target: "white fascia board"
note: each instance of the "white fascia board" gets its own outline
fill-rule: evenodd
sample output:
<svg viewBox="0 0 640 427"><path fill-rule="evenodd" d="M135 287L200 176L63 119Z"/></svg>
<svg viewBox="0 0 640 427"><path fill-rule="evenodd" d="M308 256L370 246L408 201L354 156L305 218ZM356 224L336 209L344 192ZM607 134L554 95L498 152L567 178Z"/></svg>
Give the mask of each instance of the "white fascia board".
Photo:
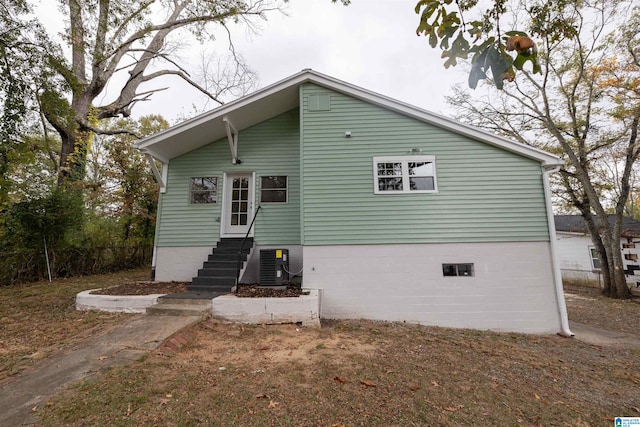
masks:
<svg viewBox="0 0 640 427"><path fill-rule="evenodd" d="M578 236L587 236L587 234L585 233L578 232L560 231L556 230L556 234L559 235Z"/></svg>
<svg viewBox="0 0 640 427"><path fill-rule="evenodd" d="M146 138L135 144L138 149L146 149L153 153L152 145L169 138L174 137L184 131L203 124L211 120L221 118L254 102L274 95L286 89L299 86L308 82L323 86L328 88L416 119L489 144L540 162L547 168L551 168L561 165L562 161L556 156L539 149L527 146L451 119L394 99L328 76L310 69L305 69L300 72L266 87L254 93L231 102L215 109L183 122L157 134Z"/></svg>

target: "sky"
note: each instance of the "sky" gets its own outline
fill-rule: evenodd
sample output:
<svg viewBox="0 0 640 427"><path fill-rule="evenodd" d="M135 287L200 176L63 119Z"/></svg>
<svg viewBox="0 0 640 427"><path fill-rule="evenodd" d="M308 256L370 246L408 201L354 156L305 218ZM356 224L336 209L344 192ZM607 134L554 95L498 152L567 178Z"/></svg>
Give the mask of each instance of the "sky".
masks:
<svg viewBox="0 0 640 427"><path fill-rule="evenodd" d="M438 50L430 47L426 38L417 36L415 30L420 19L413 9L418 0L353 0L351 5L346 7L339 3L335 4L328 0L290 0L283 13L275 12L268 15L268 20L257 22L260 29L257 33L248 32L243 26L232 27L232 37L236 49L259 78L258 87L264 87L308 68L436 113L445 114L449 112L445 99L454 83L466 83L467 74L460 66L445 70ZM173 77L163 81L161 86L169 86L167 90L154 94L151 101L139 104L133 109L134 116L159 113L172 122L216 106L193 88ZM181 60L196 67L201 50L224 52L227 48L226 37L223 35L209 46L203 46L193 43L183 51ZM46 25L60 32L60 18L56 19L52 11L40 14ZM48 9L48 2L41 2L41 11ZM111 94L115 93L116 84L111 84Z"/></svg>

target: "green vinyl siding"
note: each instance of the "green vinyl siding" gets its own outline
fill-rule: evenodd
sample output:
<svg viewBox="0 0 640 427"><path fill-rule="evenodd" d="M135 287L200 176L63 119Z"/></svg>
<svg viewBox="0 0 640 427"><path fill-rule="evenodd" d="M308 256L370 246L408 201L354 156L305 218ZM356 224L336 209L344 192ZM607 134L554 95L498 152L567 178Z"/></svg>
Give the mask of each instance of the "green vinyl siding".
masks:
<svg viewBox="0 0 640 427"><path fill-rule="evenodd" d="M158 246L212 246L219 240L223 201L223 173L242 172L255 172L255 207L260 199L260 176L288 175L288 203L263 205L254 225L256 243L265 245L274 244L300 244L300 224L299 110L295 109L240 132L238 140L238 155L243 163L232 165L229 144L225 138L171 160L169 164L166 193L162 195L159 208ZM218 177L218 202L214 204L189 205L189 185L191 177Z"/></svg>
<svg viewBox="0 0 640 427"><path fill-rule="evenodd" d="M303 189L303 241L306 245L370 243L375 244L393 243L444 242L522 241L549 240L541 166L538 162L468 138L357 99L307 83L301 88ZM407 156L411 149L421 149L420 155L435 155L438 192L434 194L374 194L373 156ZM308 96L316 94L330 94L330 111L308 111ZM353 135L349 138L344 137L346 130Z"/></svg>

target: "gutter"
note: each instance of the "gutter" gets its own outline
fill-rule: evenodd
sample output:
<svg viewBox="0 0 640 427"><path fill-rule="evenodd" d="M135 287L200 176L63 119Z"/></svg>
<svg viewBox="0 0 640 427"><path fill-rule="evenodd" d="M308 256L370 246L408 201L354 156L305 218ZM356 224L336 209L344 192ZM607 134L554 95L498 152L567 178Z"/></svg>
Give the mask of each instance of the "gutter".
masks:
<svg viewBox="0 0 640 427"><path fill-rule="evenodd" d="M571 332L568 321L568 317L564 294L560 269L557 261L556 238L556 234L553 210L551 203L551 194L549 182L549 174L558 172L560 169L560 165L554 164L549 165L544 165L543 182L548 224L550 243L550 248L556 296L560 319L561 334L568 337L573 337L575 334Z"/></svg>

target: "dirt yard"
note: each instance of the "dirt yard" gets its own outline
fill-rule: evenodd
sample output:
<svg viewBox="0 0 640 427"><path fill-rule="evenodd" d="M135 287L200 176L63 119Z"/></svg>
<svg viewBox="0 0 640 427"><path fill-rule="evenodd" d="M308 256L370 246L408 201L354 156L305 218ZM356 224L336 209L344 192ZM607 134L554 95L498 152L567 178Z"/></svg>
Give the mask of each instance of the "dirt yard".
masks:
<svg viewBox="0 0 640 427"><path fill-rule="evenodd" d="M573 426L611 426L615 416L640 416L640 350L595 346L559 336L542 336L427 327L398 323L362 321L323 321L322 330L306 329L293 325L271 326L240 326L209 320L181 333L178 339L186 345L176 348L168 344L135 365L102 373L95 380L77 386L49 401L43 414L42 425L111 425L134 426L152 425L275 426L436 426L478 425ZM638 333L640 304L579 296L566 299L571 319L596 326Z"/></svg>

